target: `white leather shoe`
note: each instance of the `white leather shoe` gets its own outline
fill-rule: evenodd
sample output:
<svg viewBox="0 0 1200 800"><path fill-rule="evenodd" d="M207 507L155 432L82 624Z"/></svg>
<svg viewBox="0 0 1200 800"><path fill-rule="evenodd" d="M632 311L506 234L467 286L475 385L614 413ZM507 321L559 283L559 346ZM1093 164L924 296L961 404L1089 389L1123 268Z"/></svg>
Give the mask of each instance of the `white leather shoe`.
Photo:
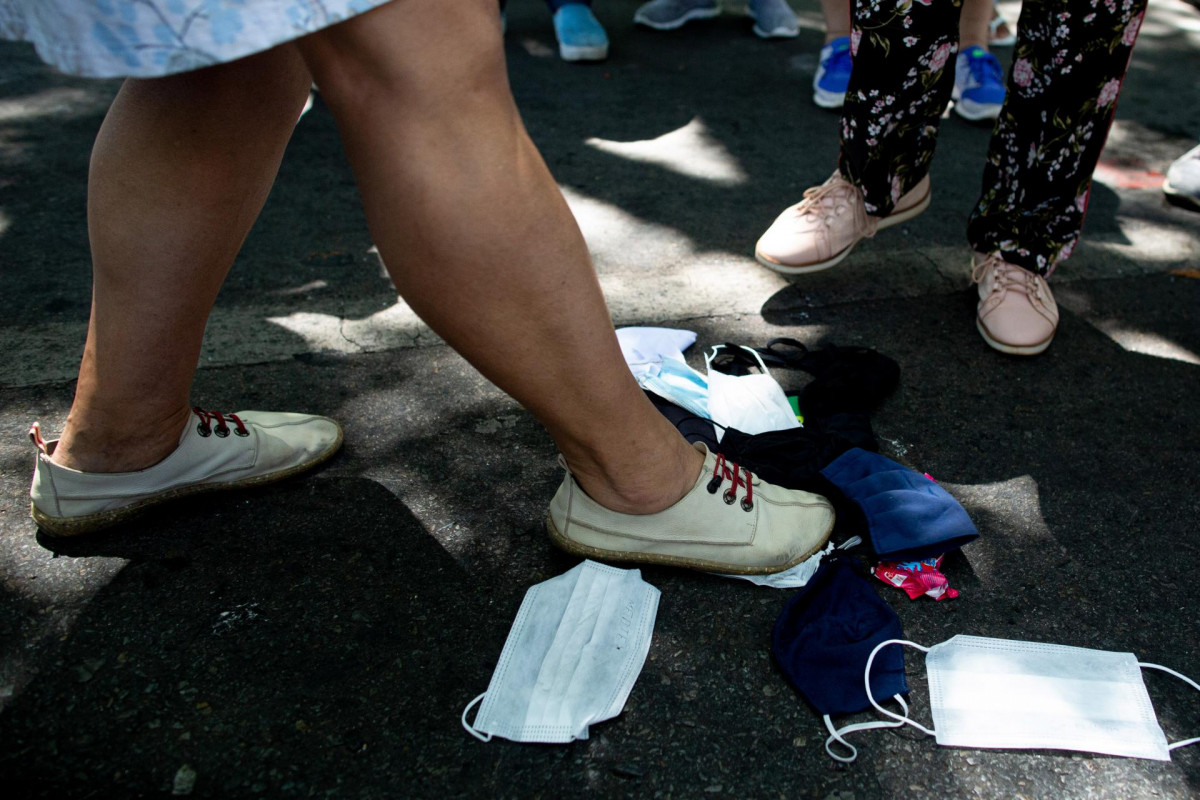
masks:
<svg viewBox="0 0 1200 800"><path fill-rule="evenodd" d="M668 565L729 574L768 574L786 570L808 558L827 543L834 524L834 508L823 496L784 488L765 482L698 443L694 447L705 454L704 466L692 490L674 505L658 513L642 515L617 513L601 506L584 493L569 471L552 501L545 525L553 542L569 553L595 559Z"/></svg>
<svg viewBox="0 0 1200 800"><path fill-rule="evenodd" d="M332 456L344 440L339 424L326 417L292 413L245 411L229 414L193 409L193 418L183 432L178 448L158 464L134 473L87 473L57 465L49 459L58 441L43 441L38 423L34 423L29 433L38 451L31 491L31 515L44 532L53 536L72 536L96 531L117 524L158 503L201 492L248 487L279 480L315 466Z"/></svg>

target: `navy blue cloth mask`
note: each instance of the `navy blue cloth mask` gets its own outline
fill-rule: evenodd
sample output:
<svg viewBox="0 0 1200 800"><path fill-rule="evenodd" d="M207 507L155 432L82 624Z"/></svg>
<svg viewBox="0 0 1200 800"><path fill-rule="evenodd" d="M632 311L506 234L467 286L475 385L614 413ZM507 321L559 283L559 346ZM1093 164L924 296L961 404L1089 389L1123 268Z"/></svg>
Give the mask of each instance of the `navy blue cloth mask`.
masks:
<svg viewBox="0 0 1200 800"><path fill-rule="evenodd" d="M775 624L772 640L774 657L793 685L823 715L855 713L872 707L865 690L863 677L868 657L876 645L886 640L903 638L900 622L893 610L880 598L872 585L855 568L851 559L837 558L824 563L807 585L791 598ZM887 648L876 655L871 678L872 694L878 698L908 693L901 648Z"/></svg>
<svg viewBox="0 0 1200 800"><path fill-rule="evenodd" d="M826 741L827 752L839 761L854 760L836 754L830 747L835 740L854 750L841 736L846 733L867 728L896 727L904 723L871 722L834 729L830 716L858 712L871 708L863 678L869 656L875 647L886 640L903 638L899 619L849 558L837 558L825 561L808 584L790 599L774 626L772 641L773 656L792 684L822 716L831 735ZM902 648L892 647L879 651L872 665L870 681L872 695L877 698L896 698L903 708L908 709L902 697L908 693Z"/></svg>
<svg viewBox="0 0 1200 800"><path fill-rule="evenodd" d="M980 535L961 504L934 481L881 455L855 448L847 451L820 472L825 478L861 508L866 519L871 545L882 561L912 561L935 557L973 541Z"/></svg>

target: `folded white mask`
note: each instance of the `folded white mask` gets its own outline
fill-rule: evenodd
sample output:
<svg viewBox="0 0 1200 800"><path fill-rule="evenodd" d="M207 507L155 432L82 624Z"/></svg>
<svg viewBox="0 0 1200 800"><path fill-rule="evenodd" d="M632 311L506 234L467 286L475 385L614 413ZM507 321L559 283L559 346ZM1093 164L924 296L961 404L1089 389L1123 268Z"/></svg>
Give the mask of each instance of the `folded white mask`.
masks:
<svg viewBox="0 0 1200 800"><path fill-rule="evenodd" d="M706 356L708 393L707 406L709 418L721 426L735 429L750 435L777 430L793 429L801 427L782 388L769 373L759 354L749 347L740 348L753 356L761 369L761 373L740 376L728 375L712 368L712 361L724 345L718 345ZM724 432L718 428L718 441Z"/></svg>
<svg viewBox="0 0 1200 800"><path fill-rule="evenodd" d="M643 581L638 570L624 570L586 561L566 573L529 588L524 598L486 692L472 700L462 712L463 727L482 741L490 741L493 735L519 742L562 743L588 738L589 725L618 716L643 666L649 648L660 595L659 590ZM468 711L483 699L473 725L467 722Z"/></svg>
<svg viewBox="0 0 1200 800"><path fill-rule="evenodd" d="M1166 667L1137 661L1135 655L1067 646L958 635L929 649L905 640L887 640L876 646L868 660L864 676L872 706L885 715L935 737L939 745L978 748L1060 749L1168 761L1170 750L1200 741L1196 738L1169 744L1156 717L1139 668L1153 668L1172 674L1200 690L1198 683ZM928 653L926 660L933 730L907 717L885 710L874 700L866 676L879 649L894 644L909 645ZM836 759L849 762L854 758L835 755L829 747L834 740L854 750L842 737L855 726L832 732L825 748Z"/></svg>

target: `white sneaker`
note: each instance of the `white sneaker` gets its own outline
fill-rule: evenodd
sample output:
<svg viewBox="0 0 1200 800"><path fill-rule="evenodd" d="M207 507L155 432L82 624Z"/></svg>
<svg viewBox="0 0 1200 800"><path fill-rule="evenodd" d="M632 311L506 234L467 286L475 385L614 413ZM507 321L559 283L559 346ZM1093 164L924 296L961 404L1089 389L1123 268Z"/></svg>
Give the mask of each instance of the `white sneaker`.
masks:
<svg viewBox="0 0 1200 800"><path fill-rule="evenodd" d="M624 514L609 510L588 497L568 471L550 506L545 525L553 543L572 554L594 559L667 565L730 574L771 574L791 568L820 550L827 543L836 517L828 499L805 491L787 489L768 483L698 443L694 447L706 456L704 465L691 491L672 506L654 514Z"/></svg>
<svg viewBox="0 0 1200 800"><path fill-rule="evenodd" d="M50 459L58 440L43 441L38 423L34 423L29 433L38 451L30 497L32 517L44 532L53 536L72 536L100 530L131 518L154 504L201 492L253 486L285 478L315 466L332 456L344 440L339 424L329 418L304 414L246 411L230 414L193 409L194 419L183 432L178 448L160 463L135 473L87 473L57 465Z"/></svg>

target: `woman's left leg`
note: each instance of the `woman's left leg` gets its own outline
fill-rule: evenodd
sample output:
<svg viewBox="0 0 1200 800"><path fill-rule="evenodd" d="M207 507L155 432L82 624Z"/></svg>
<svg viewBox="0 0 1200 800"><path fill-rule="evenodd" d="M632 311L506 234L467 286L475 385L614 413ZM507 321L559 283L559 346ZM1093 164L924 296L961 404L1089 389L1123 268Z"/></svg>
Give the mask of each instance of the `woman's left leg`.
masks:
<svg viewBox="0 0 1200 800"><path fill-rule="evenodd" d="M1009 352L1028 355L1046 349L1057 325L1057 311L1045 280L1077 245L1090 194L1091 180L1115 112L1117 99L1146 7L1146 0L1117 5L1093 4L1088 0L1026 0L1022 11L1014 63L1009 75L1007 99L992 136L984 173L981 197L968 222L967 237L973 249L983 256L974 276L980 285L979 329L991 346Z"/></svg>

